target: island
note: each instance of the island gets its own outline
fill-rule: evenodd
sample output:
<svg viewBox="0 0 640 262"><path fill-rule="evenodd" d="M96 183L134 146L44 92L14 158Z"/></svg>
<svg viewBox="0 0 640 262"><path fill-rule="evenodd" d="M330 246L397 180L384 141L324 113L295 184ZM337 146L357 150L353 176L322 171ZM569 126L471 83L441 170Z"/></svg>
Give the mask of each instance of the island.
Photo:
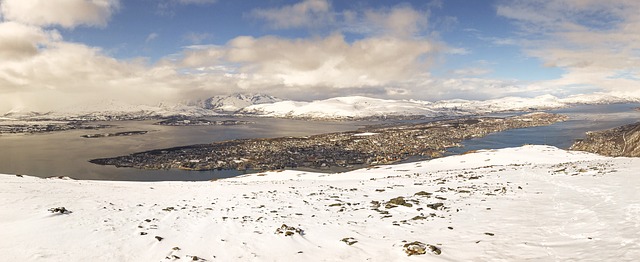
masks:
<svg viewBox="0 0 640 262"><path fill-rule="evenodd" d="M93 130L111 127L111 125L99 124L91 124L84 121L4 121L0 123L0 134L27 134L44 133L62 131L81 129Z"/></svg>
<svg viewBox="0 0 640 262"><path fill-rule="evenodd" d="M243 139L154 150L109 158L94 159L89 161L96 164L147 169L218 170L225 169L250 170L275 170L291 168L307 168L316 169L343 168L347 170L364 166L394 163L416 157L425 159L441 156L447 148L461 146L460 141L510 129L548 125L568 119L563 115L544 113L531 113L509 117L489 117L471 118L367 127L355 131L324 134L302 137L286 137L262 139Z"/></svg>
<svg viewBox="0 0 640 262"><path fill-rule="evenodd" d="M90 134L84 135L81 137L88 138L94 138L113 137L123 136L142 135L148 133L148 131L125 131L123 132L110 133L106 133Z"/></svg>
<svg viewBox="0 0 640 262"><path fill-rule="evenodd" d="M174 117L172 117L165 120L155 123L155 125L174 126L204 126L221 125L225 126L230 125L239 125L252 124L254 123L249 121L235 120L211 120L200 118L175 117Z"/></svg>

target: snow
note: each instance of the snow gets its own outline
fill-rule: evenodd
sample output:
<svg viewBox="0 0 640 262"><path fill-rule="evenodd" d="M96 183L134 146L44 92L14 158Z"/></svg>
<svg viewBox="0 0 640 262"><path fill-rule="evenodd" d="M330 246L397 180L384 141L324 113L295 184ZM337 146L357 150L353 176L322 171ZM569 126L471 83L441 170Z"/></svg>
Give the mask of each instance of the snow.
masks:
<svg viewBox="0 0 640 262"><path fill-rule="evenodd" d="M392 100L380 99L358 96L340 97L308 102L290 101L285 101L247 106L239 111L240 114L249 114L273 117L318 118L360 118L386 116L421 115L429 117L450 116L473 115L511 111L543 110L560 108L578 104L595 104L633 102L639 101L638 99L626 98L603 94L593 94L589 95L576 95L561 99L551 95L544 95L532 98L516 97L506 97L488 100L466 100L460 99L431 102L416 100Z"/></svg>
<svg viewBox="0 0 640 262"><path fill-rule="evenodd" d="M640 159L604 157L582 152L566 151L547 146L525 146L485 151L419 162L378 167L337 174L326 174L296 171L270 172L208 182L137 182L81 181L54 178L46 179L0 175L0 251L3 261L170 261L176 256L188 261L194 256L211 261L475 261L567 261L632 261L640 256L640 190ZM418 241L440 247L443 254L405 255L403 244ZM283 224L304 230L303 236L295 232L291 237L275 233ZM400 195L413 205L385 208L385 202ZM63 206L72 213L50 213L47 209ZM443 203L446 209L431 210L427 204ZM381 201L380 212L373 210L371 201ZM358 242L347 246L343 238L352 238ZM419 191L434 193L431 197L415 195Z"/></svg>
<svg viewBox="0 0 640 262"><path fill-rule="evenodd" d="M284 101L274 103L254 105L243 108L239 113L253 114L276 117L323 118L357 118L386 115L434 115L435 112L421 103L413 101L393 100L388 100L357 96L340 97L310 102Z"/></svg>
<svg viewBox="0 0 640 262"><path fill-rule="evenodd" d="M232 95L222 96L215 96L208 99L204 102L204 108L209 109L219 112L233 113L243 108L251 105L258 104L272 103L281 101L281 99L271 96L263 94L243 94L237 93Z"/></svg>
<svg viewBox="0 0 640 262"><path fill-rule="evenodd" d="M640 102L640 98L603 93L594 93L583 95L575 95L564 98L559 98L552 95L544 95L530 98L520 97L506 97L488 100L465 100L461 99L443 100L433 102L417 100L399 100L381 99L359 96L337 97L309 102L299 101L282 100L272 96L261 94L235 94L224 96L215 96L203 101L172 104L146 105L132 105L121 101L107 100L86 101L79 104L69 105L54 109L49 112L38 112L30 111L26 108L18 108L5 114L4 117L19 118L23 120L34 119L54 119L83 118L97 120L105 120L113 116L124 118L164 117L178 115L197 117L226 115L230 114L287 118L346 119L376 117L418 115L429 117L449 117L474 115L510 111L524 111L552 109L566 107L578 104L602 104L632 102Z"/></svg>
<svg viewBox="0 0 640 262"><path fill-rule="evenodd" d="M358 137L365 136L371 136L376 135L379 133L371 132L363 132L365 133L360 133L354 134L352 135Z"/></svg>

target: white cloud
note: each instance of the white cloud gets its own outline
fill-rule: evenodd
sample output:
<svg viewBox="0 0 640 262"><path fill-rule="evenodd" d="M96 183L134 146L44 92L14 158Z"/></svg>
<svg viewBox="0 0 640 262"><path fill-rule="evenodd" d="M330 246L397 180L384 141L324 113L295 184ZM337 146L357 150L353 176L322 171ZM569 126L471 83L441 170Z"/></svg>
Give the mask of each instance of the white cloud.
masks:
<svg viewBox="0 0 640 262"><path fill-rule="evenodd" d="M149 42L153 41L159 37L159 34L154 32L152 33L151 33L146 37L145 42L145 43L149 43Z"/></svg>
<svg viewBox="0 0 640 262"><path fill-rule="evenodd" d="M328 0L305 0L295 4L269 9L254 9L248 14L254 18L264 20L269 27L277 29L306 28L332 28L338 31L354 33L365 35L385 35L405 38L419 36L426 32L428 24L429 9L422 10L416 9L409 5L401 4L389 8L350 10L335 11Z"/></svg>
<svg viewBox="0 0 640 262"><path fill-rule="evenodd" d="M471 67L469 68L457 69L452 71L453 75L464 76L479 76L487 74L492 72L492 70L486 68L476 67Z"/></svg>
<svg viewBox="0 0 640 262"><path fill-rule="evenodd" d="M0 5L0 10L4 19L10 21L14 21L31 25L42 26L58 25L68 28L72 28L79 25L96 26L105 26L111 16L119 7L119 0L66 0L62 1L40 0L3 0Z"/></svg>
<svg viewBox="0 0 640 262"><path fill-rule="evenodd" d="M429 72L433 57L449 52L466 53L463 49L449 48L424 34L427 24L426 12L416 11L405 5L381 10L344 11L339 18L362 23L369 21L369 26L358 40L346 40L341 27L330 35L296 39L273 36L259 37L239 36L220 46L196 45L186 47L181 54L170 56L155 64L139 59L129 61L113 59L100 49L76 43L67 42L54 30L16 22L0 22L0 86L0 113L21 105L34 110L44 111L72 105L81 101L88 103L97 100L113 99L136 104L152 104L160 102L172 102L234 92L265 92L291 99L312 99L346 95L363 95L391 98L436 99L460 97L467 98L491 98L508 94L521 94L525 91L538 92L540 88L510 81L488 80L473 77L484 72L472 65L459 79L436 79ZM315 4L306 0L307 9L293 5L276 11L307 14L311 8L315 13L336 17L330 6L323 7L323 0ZM309 20L300 20L279 26L305 26ZM191 41L197 44L209 35L193 34ZM173 4L205 4L211 1L182 1ZM147 36L147 42L155 39L159 36L153 33Z"/></svg>
<svg viewBox="0 0 640 262"><path fill-rule="evenodd" d="M54 31L45 31L37 27L25 25L14 22L5 22L0 24L0 45L0 59L6 62L15 59L20 59L32 56L38 53L39 47L53 40L59 39L60 35Z"/></svg>
<svg viewBox="0 0 640 262"><path fill-rule="evenodd" d="M312 27L321 26L333 20L330 3L326 0L305 0L293 5L284 6L279 8L265 9L256 9L251 12L251 16L267 21L271 27L278 29L282 29L306 27Z"/></svg>
<svg viewBox="0 0 640 262"><path fill-rule="evenodd" d="M358 40L351 43L346 42L343 35L337 33L324 38L300 39L293 40L274 37L253 38L248 36L235 38L223 47L214 47L207 49L186 51L184 63L195 67L204 66L214 61L238 65L240 72L250 76L250 80L262 84L307 87L346 88L376 86L380 86L411 77L415 73L423 71L428 65L424 58L436 50L433 44L425 40L416 40L387 37L375 37Z"/></svg>
<svg viewBox="0 0 640 262"><path fill-rule="evenodd" d="M203 41L208 39L212 37L212 35L208 33L201 33L189 32L183 37L192 44L197 45L201 44Z"/></svg>
<svg viewBox="0 0 640 262"><path fill-rule="evenodd" d="M368 10L364 12L365 21L364 21L367 26L373 25L373 30L382 32L387 35L394 35L400 37L407 37L416 35L421 32L427 27L428 15L426 12L421 12L409 6L397 6L388 10Z"/></svg>
<svg viewBox="0 0 640 262"><path fill-rule="evenodd" d="M640 76L640 42L640 1L621 0L611 1L582 0L546 1L541 0L521 1L506 1L498 7L498 14L511 19L519 26L523 38L515 42L522 45L528 55L542 60L545 66L562 68L566 71L559 79L543 83L558 88L581 86L585 88L600 88L607 91L640 95Z"/></svg>

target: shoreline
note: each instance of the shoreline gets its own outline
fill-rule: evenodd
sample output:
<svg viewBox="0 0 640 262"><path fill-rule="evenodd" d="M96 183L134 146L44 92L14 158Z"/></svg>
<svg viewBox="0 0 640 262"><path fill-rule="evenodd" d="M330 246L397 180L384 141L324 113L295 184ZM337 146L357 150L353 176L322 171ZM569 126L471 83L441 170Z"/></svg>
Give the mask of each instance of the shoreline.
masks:
<svg viewBox="0 0 640 262"><path fill-rule="evenodd" d="M302 168L319 170L337 168L349 171L361 167L398 163L414 157L428 159L442 156L447 148L460 146L460 142L472 138L482 137L488 134L513 129L547 125L567 120L567 116L545 113L531 113L509 117L496 117L462 118L451 120L432 121L424 123L409 123L368 127L353 131L324 134L305 137L285 137L265 139L244 139L152 150L111 158L91 159L91 163L102 165L112 165L117 167L147 169L177 169L198 171L217 170L254 170L258 171Z"/></svg>

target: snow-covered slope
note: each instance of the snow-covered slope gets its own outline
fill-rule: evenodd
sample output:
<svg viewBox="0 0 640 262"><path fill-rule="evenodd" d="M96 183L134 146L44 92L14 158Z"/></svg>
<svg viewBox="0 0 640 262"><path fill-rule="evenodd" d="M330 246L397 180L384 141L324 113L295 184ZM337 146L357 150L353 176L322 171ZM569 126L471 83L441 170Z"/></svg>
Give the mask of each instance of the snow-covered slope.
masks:
<svg viewBox="0 0 640 262"><path fill-rule="evenodd" d="M339 174L323 174L294 171L267 173L207 182L127 182L81 181L0 175L0 252L4 261L340 261L633 261L640 256L640 203L640 176L640 159L603 157L581 152L570 152L547 146L526 146L449 157L428 161L374 168ZM442 252L438 256L427 247L426 254L409 256L403 251L404 246L415 241L434 246ZM46 210L62 206L72 212L50 212Z"/></svg>
<svg viewBox="0 0 640 262"><path fill-rule="evenodd" d="M196 117L203 116L218 115L218 113L203 108L199 106L181 104L159 105L152 106L148 105L135 105L115 100L98 100L95 101L80 103L69 106L64 106L45 112L15 111L5 114L5 117L17 118L25 120L34 119L75 119L98 120L129 119L139 119L153 117L163 117L179 115L192 116Z"/></svg>
<svg viewBox="0 0 640 262"><path fill-rule="evenodd" d="M554 96L546 95L533 98L508 97L497 99L481 101L477 100L445 100L434 102L415 100L392 100L378 99L360 96L342 97L306 102L285 101L273 103L248 106L238 112L242 114L251 114L275 117L331 118L357 118L381 116L422 115L429 117L442 116L471 115L507 111L558 108L568 105Z"/></svg>
<svg viewBox="0 0 640 262"><path fill-rule="evenodd" d="M433 116L437 113L429 108L429 102L417 101L387 100L358 96L353 96L349 97L339 97L309 102L289 101L284 101L273 103L248 106L238 112L242 114L251 114L276 117L298 117L321 118L358 118L374 116L393 115L422 115Z"/></svg>
<svg viewBox="0 0 640 262"><path fill-rule="evenodd" d="M562 102L568 104L604 104L623 103L636 102L640 102L640 98L637 97L619 96L603 93L593 93L591 94L587 94L575 95L571 96L561 99Z"/></svg>
<svg viewBox="0 0 640 262"><path fill-rule="evenodd" d="M208 99L203 102L151 106L145 105L133 105L113 100L88 102L55 109L50 112L33 112L24 108L6 113L3 117L28 119L39 118L52 118L57 119L79 117L87 117L91 119L130 119L150 117L163 117L175 115L196 116L207 116L225 114L297 118L345 119L373 117L418 115L427 117L473 115L508 111L539 110L565 107L577 104L599 104L633 102L640 102L639 98L614 96L609 94L600 94L578 95L560 99L551 95L544 95L532 98L510 97L488 100L443 100L434 102L415 100L395 100L381 99L359 96L339 97L308 102L283 100L268 95L258 94L235 94L226 96L216 96Z"/></svg>
<svg viewBox="0 0 640 262"><path fill-rule="evenodd" d="M237 93L232 95L222 96L215 96L205 100L204 104L204 108L213 110L217 112L226 113L232 113L237 111L248 106L260 104L272 103L281 101L281 99L271 96L263 94L241 94Z"/></svg>

